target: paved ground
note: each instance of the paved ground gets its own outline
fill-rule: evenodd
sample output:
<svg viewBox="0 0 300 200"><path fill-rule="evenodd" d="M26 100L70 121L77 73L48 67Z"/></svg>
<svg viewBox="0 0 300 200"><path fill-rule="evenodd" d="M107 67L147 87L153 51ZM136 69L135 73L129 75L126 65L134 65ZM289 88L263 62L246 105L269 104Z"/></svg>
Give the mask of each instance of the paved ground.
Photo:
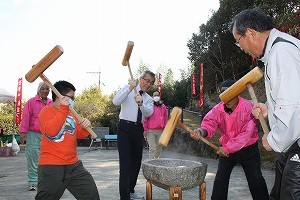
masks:
<svg viewBox="0 0 300 200"><path fill-rule="evenodd" d="M115 147L108 150L94 150L90 151L87 147L78 147L78 152L79 156L87 170L91 172L95 180L102 200L115 200L119 199L118 188L118 153ZM35 193L34 191L28 191L26 160L24 150L21 150L17 156L5 157L0 157L0 200L25 200L34 199ZM252 200L244 173L241 167L235 167L231 176L230 186L228 199L233 200ZM187 160L193 160L203 162L208 165L207 172L205 179L207 186L207 199L210 199L214 177L216 172L218 160L203 158L167 151L163 151L162 157L167 158L177 158ZM153 200L169 200L168 191L155 186L153 186ZM136 192L145 195L146 191L145 182L146 182L141 169L136 188ZM183 200L194 200L198 199L198 187L192 189L183 191ZM269 189L270 190L274 181L274 171L262 170ZM61 200L71 200L76 199L66 190ZM148 158L148 149L144 149L144 159Z"/></svg>

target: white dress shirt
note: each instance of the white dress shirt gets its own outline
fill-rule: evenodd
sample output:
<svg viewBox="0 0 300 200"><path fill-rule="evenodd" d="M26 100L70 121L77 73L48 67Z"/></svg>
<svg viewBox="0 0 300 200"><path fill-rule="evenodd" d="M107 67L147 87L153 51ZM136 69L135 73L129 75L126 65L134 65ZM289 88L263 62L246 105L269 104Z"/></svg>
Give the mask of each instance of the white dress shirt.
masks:
<svg viewBox="0 0 300 200"><path fill-rule="evenodd" d="M129 85L125 85L115 96L113 99L113 104L116 105L121 105L121 110L119 115L119 119L128 120L128 121L137 122L138 106L134 98L135 94L134 90L130 90L129 88L130 86ZM145 117L147 117L152 116L154 103L152 97L145 92L142 95L143 103L141 107L140 105L140 109L142 113L142 122L144 121ZM137 87L137 91L141 90L139 85L138 85Z"/></svg>

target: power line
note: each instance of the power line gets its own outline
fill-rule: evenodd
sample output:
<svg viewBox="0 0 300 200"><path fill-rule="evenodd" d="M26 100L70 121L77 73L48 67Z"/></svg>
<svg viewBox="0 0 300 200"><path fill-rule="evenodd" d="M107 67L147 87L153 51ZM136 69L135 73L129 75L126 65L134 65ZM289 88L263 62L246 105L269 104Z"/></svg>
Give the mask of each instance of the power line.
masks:
<svg viewBox="0 0 300 200"><path fill-rule="evenodd" d="M100 89L101 83L101 81L100 76L101 78L101 74L100 67L98 72L87 72L85 73L96 74L97 75L98 73L98 85ZM103 82L102 84L104 85Z"/></svg>

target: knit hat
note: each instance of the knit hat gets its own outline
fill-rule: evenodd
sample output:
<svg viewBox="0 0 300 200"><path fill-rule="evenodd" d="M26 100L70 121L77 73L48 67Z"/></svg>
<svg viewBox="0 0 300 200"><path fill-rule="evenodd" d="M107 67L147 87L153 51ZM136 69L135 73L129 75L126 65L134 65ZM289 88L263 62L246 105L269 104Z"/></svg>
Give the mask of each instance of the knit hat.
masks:
<svg viewBox="0 0 300 200"><path fill-rule="evenodd" d="M40 82L37 89L37 94L39 94L40 90L43 86L47 86L48 88L48 85L44 82Z"/></svg>
<svg viewBox="0 0 300 200"><path fill-rule="evenodd" d="M235 83L235 81L231 79L230 79L223 81L221 85L221 87L225 87L224 88L226 87L227 88L231 86Z"/></svg>

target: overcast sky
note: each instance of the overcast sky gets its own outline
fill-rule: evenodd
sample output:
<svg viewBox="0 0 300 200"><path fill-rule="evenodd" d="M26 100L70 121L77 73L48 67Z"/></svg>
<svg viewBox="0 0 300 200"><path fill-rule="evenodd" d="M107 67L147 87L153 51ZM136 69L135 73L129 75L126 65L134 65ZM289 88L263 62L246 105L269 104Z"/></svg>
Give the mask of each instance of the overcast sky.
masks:
<svg viewBox="0 0 300 200"><path fill-rule="evenodd" d="M151 66L151 70L155 72L160 65L165 65L173 70L176 79L179 75L179 69L185 69L189 66L187 42L198 29L201 24L206 22L212 11L216 11L219 6L219 0L211 0L207 1L195 0L105 0L1 0L0 5L0 56L0 87L16 95L17 79L23 77L23 98L27 99L35 95L37 86L42 79L38 78L34 83L28 83L23 76L57 44L64 49L64 54L48 68L44 73L52 83L59 80L67 80L74 84L77 89L77 94L93 85L98 85L99 77L97 73L87 73L100 71L101 89L107 94L116 90L126 84L129 77L128 68L121 65L128 41L134 41L134 47L130 59L130 63L133 73L141 60Z"/></svg>

